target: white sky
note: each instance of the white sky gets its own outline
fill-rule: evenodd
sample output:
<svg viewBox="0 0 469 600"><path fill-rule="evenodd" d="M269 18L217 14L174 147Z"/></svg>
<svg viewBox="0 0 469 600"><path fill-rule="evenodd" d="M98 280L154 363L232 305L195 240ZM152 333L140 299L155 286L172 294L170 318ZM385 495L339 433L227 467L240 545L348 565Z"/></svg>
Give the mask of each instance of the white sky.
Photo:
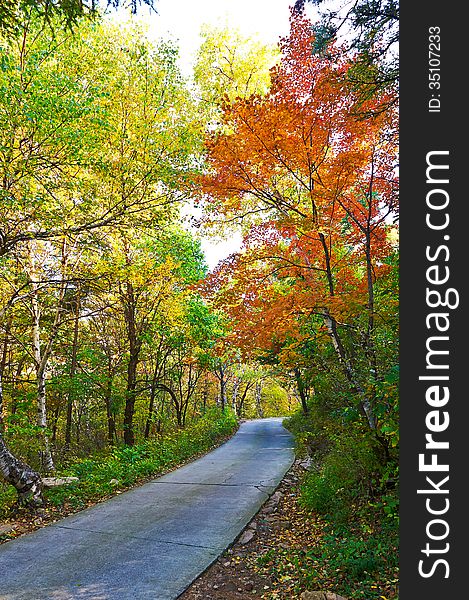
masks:
<svg viewBox="0 0 469 600"><path fill-rule="evenodd" d="M178 41L181 52L181 66L186 73L192 57L200 45L199 31L202 25L207 23L212 25L227 26L240 30L246 36L256 35L266 42L276 43L279 37L288 34L289 28L289 5L292 0L155 0L158 14L150 19L152 35L165 37L169 34Z"/></svg>
<svg viewBox="0 0 469 600"><path fill-rule="evenodd" d="M277 43L279 38L289 33L290 0L157 0L158 14L149 18L151 37L171 37L177 41L180 49L180 65L184 74L189 76L195 54L202 41L199 34L203 23L221 27L228 26L239 30L245 36L257 36L264 42ZM228 239L218 241L208 237L202 238L201 243L209 268L213 269L219 261L240 248L241 242L241 234L234 231L232 236Z"/></svg>
<svg viewBox="0 0 469 600"><path fill-rule="evenodd" d="M180 67L185 76L190 75L195 54L201 42L200 31L203 24L223 27L227 25L235 29L239 29L243 36L256 36L266 43L277 43L280 37L288 35L289 29L290 6L295 0L156 0L155 4L158 14L150 13L146 6L140 6L138 13L140 18L148 24L149 29L148 33L151 38L175 39L180 49ZM210 270L222 259L239 249L241 244L241 235L234 232L230 239L217 241L207 237L202 239L202 246Z"/></svg>

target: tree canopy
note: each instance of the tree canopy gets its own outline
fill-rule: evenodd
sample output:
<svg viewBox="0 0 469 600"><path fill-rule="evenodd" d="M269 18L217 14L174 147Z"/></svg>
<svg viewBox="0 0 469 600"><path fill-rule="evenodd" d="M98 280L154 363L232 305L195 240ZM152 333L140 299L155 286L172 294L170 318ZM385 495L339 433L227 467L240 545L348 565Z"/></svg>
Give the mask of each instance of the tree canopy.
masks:
<svg viewBox="0 0 469 600"><path fill-rule="evenodd" d="M4 0L0 7L0 33L12 37L18 34L27 22L32 19L53 31L58 27L70 29L77 26L83 17L98 18L103 4L98 0ZM155 10L155 0L132 0L128 3L121 0L106 0L105 7L111 7L115 9L121 6L130 6L132 13L136 13L139 6L143 4Z"/></svg>

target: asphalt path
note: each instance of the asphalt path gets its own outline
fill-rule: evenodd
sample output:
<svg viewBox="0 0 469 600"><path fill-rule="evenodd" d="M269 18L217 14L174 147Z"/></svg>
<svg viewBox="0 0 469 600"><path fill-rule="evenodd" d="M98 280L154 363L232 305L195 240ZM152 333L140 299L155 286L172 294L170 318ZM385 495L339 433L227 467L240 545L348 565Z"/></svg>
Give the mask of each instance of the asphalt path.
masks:
<svg viewBox="0 0 469 600"><path fill-rule="evenodd" d="M233 438L207 455L162 477L46 527L0 546L0 600L174 600L230 545L276 488L293 461L292 437L282 426L282 419L271 418L244 422Z"/></svg>

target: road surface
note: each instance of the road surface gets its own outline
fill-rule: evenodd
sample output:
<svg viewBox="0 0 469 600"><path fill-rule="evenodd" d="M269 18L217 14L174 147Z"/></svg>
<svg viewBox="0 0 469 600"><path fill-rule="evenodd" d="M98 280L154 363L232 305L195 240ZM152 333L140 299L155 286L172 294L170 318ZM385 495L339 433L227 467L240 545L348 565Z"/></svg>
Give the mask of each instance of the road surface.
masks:
<svg viewBox="0 0 469 600"><path fill-rule="evenodd" d="M0 546L0 600L174 600L230 545L274 490L293 461L292 437L282 426L282 419L272 418L244 422L233 438L206 456L155 480L44 528Z"/></svg>

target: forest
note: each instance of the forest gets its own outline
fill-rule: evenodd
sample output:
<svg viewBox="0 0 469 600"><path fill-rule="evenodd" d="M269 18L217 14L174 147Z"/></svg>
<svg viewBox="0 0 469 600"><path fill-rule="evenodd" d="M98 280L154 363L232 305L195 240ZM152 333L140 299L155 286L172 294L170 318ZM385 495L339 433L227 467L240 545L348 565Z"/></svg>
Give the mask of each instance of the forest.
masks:
<svg viewBox="0 0 469 600"><path fill-rule="evenodd" d="M191 79L181 74L176 43L151 38L142 22L117 23L110 18L74 14L64 27L62 9L45 16L24 3L20 21L3 21L0 30L0 477L0 517L21 506L80 506L210 449L236 430L238 419L286 416L300 455L308 455L315 465L302 482L302 506L324 515L335 528L352 517L362 523L379 522L373 535L396 540L398 499L398 94L395 50L398 9L397 3L359 1L346 16L324 12L322 21L311 22L306 1L291 8L290 34L271 46L227 28L206 27ZM241 248L209 270L200 240L230 236L242 234ZM63 489L44 490L40 478L56 474L80 477L68 496ZM337 34L346 24L349 32L344 41Z"/></svg>

